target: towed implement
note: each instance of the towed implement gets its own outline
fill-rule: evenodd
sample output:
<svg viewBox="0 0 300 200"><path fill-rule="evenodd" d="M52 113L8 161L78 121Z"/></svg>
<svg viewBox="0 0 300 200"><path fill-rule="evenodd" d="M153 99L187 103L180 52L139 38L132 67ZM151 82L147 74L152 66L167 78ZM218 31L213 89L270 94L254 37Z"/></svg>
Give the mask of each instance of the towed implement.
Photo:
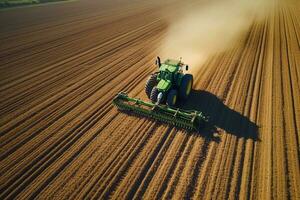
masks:
<svg viewBox="0 0 300 200"><path fill-rule="evenodd" d="M182 128L193 130L198 130L203 126L207 119L202 112L194 110L194 111L176 108L178 101L186 101L192 89L193 81L193 76L190 74L183 74L183 66L188 71L188 66L183 64L180 60L174 60L168 59L163 63L160 62L159 56L156 61L156 65L159 67L159 71L151 74L146 83L145 92L151 102L146 102L136 98L131 98L125 93L121 92L117 94L113 101L113 104L118 107L119 110L137 114L170 124Z"/></svg>
<svg viewBox="0 0 300 200"><path fill-rule="evenodd" d="M190 130L197 130L204 125L207 120L203 113L198 111L194 111L184 110L177 108L172 108L168 106L164 105L160 105L154 104L150 102L146 102L139 99L133 98L128 97L127 93L119 92L113 101L113 104L118 107L119 110L131 113L132 112L136 114L151 118L173 125L177 127L184 128Z"/></svg>

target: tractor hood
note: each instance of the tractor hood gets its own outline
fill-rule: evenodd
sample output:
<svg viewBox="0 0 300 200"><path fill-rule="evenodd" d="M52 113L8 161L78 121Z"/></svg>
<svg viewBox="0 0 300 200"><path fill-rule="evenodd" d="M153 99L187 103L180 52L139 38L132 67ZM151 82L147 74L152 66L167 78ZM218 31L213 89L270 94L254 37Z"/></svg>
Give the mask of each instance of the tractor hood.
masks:
<svg viewBox="0 0 300 200"><path fill-rule="evenodd" d="M170 89L171 85L171 82L168 80L166 80L162 79L162 81L161 79L157 85L158 90L164 92Z"/></svg>

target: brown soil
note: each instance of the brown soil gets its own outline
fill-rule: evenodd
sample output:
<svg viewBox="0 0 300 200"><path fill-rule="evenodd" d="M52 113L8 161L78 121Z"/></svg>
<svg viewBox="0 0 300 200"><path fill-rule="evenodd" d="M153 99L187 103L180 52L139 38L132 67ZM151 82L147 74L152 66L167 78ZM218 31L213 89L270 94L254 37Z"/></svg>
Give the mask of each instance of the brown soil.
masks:
<svg viewBox="0 0 300 200"><path fill-rule="evenodd" d="M0 199L35 197L65 199L81 198L152 199L164 198L223 199L300 199L299 147L300 133L300 4L295 0L283 5L279 3L271 14L262 22L253 23L247 34L230 50L210 58L195 76L195 86L191 97L183 107L203 110L210 118L210 123L199 133L190 133L155 121L118 112L110 102L118 91L126 91L132 96L146 99L144 84L148 75L155 70L154 60L167 29L168 21L161 11L168 3L161 5L156 2L148 3L119 1L114 6L108 1L92 0L10 10L0 12L0 92L0 150ZM170 6L180 6L171 2Z"/></svg>

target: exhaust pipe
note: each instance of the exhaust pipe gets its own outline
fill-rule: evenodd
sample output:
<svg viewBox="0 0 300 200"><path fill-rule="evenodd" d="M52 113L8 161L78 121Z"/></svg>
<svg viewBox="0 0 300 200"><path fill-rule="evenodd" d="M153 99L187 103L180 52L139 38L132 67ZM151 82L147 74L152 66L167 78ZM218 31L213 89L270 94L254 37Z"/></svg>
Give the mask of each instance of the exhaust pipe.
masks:
<svg viewBox="0 0 300 200"><path fill-rule="evenodd" d="M161 61L159 56L157 56L156 63L156 64L160 69L161 63Z"/></svg>

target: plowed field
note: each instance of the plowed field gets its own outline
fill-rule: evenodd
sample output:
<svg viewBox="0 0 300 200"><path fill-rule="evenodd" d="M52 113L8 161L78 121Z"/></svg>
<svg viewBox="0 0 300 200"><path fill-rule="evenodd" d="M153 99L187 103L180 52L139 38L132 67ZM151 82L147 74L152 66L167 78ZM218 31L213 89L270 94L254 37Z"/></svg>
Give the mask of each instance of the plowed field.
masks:
<svg viewBox="0 0 300 200"><path fill-rule="evenodd" d="M277 2L263 21L253 22L247 33L228 50L210 57L195 75L194 92L183 107L202 110L210 117L210 124L198 133L190 133L156 121L120 113L110 102L118 91L126 91L132 96L146 99L144 84L149 74L155 70L154 60L168 28L168 22L161 12L169 6L181 6L172 3L161 5L157 2L115 1L115 6L109 1L90 0L0 11L1 30L0 35L0 149L0 199L21 198L46 198L68 199L81 198L108 199L157 199L161 198L190 199L300 199L299 147L300 133L300 5L297 0L286 3Z"/></svg>

